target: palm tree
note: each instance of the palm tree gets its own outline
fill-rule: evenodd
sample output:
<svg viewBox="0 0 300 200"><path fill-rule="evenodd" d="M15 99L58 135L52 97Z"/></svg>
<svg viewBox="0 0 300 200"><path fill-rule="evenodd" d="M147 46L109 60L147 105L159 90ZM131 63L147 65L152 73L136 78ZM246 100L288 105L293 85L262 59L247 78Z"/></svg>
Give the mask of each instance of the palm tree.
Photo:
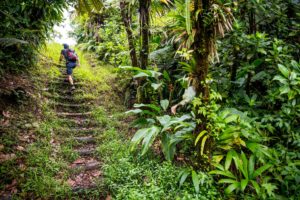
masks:
<svg viewBox="0 0 300 200"><path fill-rule="evenodd" d="M137 67L138 66L138 62L137 58L136 51L134 43L134 39L133 32L131 28L132 22L131 12L129 9L129 3L125 0L120 0L120 5L121 15L124 25L127 35L129 48L130 52L131 61L132 65L133 66Z"/></svg>

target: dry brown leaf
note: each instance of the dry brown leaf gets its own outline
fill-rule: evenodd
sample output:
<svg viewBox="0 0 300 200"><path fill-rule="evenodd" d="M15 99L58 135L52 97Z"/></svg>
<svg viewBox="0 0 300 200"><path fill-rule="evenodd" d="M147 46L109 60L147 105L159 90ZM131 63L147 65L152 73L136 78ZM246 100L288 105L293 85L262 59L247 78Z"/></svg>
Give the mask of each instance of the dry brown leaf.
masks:
<svg viewBox="0 0 300 200"><path fill-rule="evenodd" d="M93 171L91 174L92 176L97 177L101 175L101 171Z"/></svg>
<svg viewBox="0 0 300 200"><path fill-rule="evenodd" d="M0 123L3 127L8 126L10 121L7 119L6 120L2 119Z"/></svg>
<svg viewBox="0 0 300 200"><path fill-rule="evenodd" d="M17 156L16 155L12 153L13 154L0 154L0 162L2 162L13 159Z"/></svg>
<svg viewBox="0 0 300 200"><path fill-rule="evenodd" d="M17 181L18 180L14 179L11 184L5 186L6 189L9 189L15 186L16 184L17 186Z"/></svg>
<svg viewBox="0 0 300 200"><path fill-rule="evenodd" d="M19 163L19 168L21 171L25 171L27 168L25 164L21 163L20 165Z"/></svg>
<svg viewBox="0 0 300 200"><path fill-rule="evenodd" d="M2 113L4 117L8 118L12 117L11 116L9 111L3 111Z"/></svg>
<svg viewBox="0 0 300 200"><path fill-rule="evenodd" d="M25 148L21 146L17 146L16 149L20 151L25 151Z"/></svg>
<svg viewBox="0 0 300 200"><path fill-rule="evenodd" d="M4 148L4 145L0 144L0 150L1 152Z"/></svg>
<svg viewBox="0 0 300 200"><path fill-rule="evenodd" d="M71 179L68 179L67 182L70 186L74 186L76 182Z"/></svg>
<svg viewBox="0 0 300 200"><path fill-rule="evenodd" d="M80 164L85 163L85 160L81 158L80 158L76 160L72 163L76 164Z"/></svg>

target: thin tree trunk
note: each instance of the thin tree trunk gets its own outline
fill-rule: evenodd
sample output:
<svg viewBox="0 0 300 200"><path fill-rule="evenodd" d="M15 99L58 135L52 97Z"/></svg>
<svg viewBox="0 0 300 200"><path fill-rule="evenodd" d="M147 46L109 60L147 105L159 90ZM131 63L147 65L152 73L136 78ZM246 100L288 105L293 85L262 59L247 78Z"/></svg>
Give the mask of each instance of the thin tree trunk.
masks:
<svg viewBox="0 0 300 200"><path fill-rule="evenodd" d="M249 14L249 30L250 34L256 34L257 29L256 25L255 10L254 8L251 8ZM249 72L248 73L246 82L245 91L246 89L246 94L249 95L250 95L250 90L251 80L253 75Z"/></svg>
<svg viewBox="0 0 300 200"><path fill-rule="evenodd" d="M127 34L128 42L130 53L130 55L132 66L136 67L138 66L138 62L137 58L136 51L134 44L134 38L133 33L131 27L131 15L129 12L128 8L128 4L125 0L121 0L120 2L120 6L121 14L125 29Z"/></svg>
<svg viewBox="0 0 300 200"><path fill-rule="evenodd" d="M150 18L149 14L150 10L150 6L151 0L139 0L139 4L140 8L139 7L140 17L140 27L141 41L140 60L140 68L144 69L147 67L148 63L149 45L149 27Z"/></svg>
<svg viewBox="0 0 300 200"><path fill-rule="evenodd" d="M208 86L205 82L207 78L210 62L209 58L210 52L211 43L214 42L212 26L205 24L205 17L209 10L211 4L211 0L195 0L195 11L197 12L198 9L202 10L202 12L196 16L195 26L196 32L194 39L194 57L196 62L195 79L194 86L197 98L200 94L201 99L204 104L209 104L209 95L210 95ZM201 113L196 112L196 118L200 120L195 130L195 134L199 134L201 131L205 130L209 132L209 128L207 125L208 120L206 116ZM208 156L208 161L210 164L211 156L212 140L209 139L205 145L205 152ZM199 158L205 163L206 159L200 156ZM199 110L199 106L194 109ZM201 148L198 145L197 148Z"/></svg>
<svg viewBox="0 0 300 200"><path fill-rule="evenodd" d="M196 22L196 32L194 44L195 54L194 54L196 62L196 71L195 75L196 75L195 79L196 79L194 87L195 87L196 94L197 96L201 94L204 99L204 100L208 100L209 96L209 90L206 84L205 83L206 77L207 79L209 64L210 64L209 59L209 50L211 41L213 38L213 33L211 29L205 25L204 18L205 14L210 11L208 11L210 4L210 0L200 0L196 1L195 2L195 8L201 6L202 6L203 12L202 14L198 16L198 20Z"/></svg>

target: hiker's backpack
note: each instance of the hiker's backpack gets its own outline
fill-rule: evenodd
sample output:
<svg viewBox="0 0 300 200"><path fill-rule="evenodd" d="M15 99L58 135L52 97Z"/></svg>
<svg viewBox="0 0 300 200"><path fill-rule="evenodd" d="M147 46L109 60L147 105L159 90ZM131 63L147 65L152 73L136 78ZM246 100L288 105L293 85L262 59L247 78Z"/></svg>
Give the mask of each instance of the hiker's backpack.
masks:
<svg viewBox="0 0 300 200"><path fill-rule="evenodd" d="M66 50L66 54L68 61L77 61L78 60L78 56L76 54L74 50L68 49Z"/></svg>

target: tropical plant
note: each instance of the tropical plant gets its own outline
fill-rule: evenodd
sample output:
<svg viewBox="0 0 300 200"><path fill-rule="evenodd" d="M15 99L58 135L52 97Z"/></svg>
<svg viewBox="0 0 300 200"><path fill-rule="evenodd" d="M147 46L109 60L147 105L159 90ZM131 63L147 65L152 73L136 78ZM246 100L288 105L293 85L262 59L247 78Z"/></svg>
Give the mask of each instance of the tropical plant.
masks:
<svg viewBox="0 0 300 200"><path fill-rule="evenodd" d="M132 139L133 144L132 149L136 148L138 144L142 142L142 155L144 155L149 149L155 140L158 136L161 140L161 144L162 150L164 155L167 160L172 160L175 154L176 150L176 145L180 142L187 140L192 140L192 132L195 126L195 123L191 121L185 121L191 119L191 115L184 115L180 117L174 117L167 115L160 115L164 109L165 112L169 104L168 100L162 100L160 103L161 108L155 105L151 104L134 104L135 109L128 111L127 113L139 114L143 118L139 118L138 125L143 127L146 126L146 128L142 128L138 130L135 134Z"/></svg>
<svg viewBox="0 0 300 200"><path fill-rule="evenodd" d="M269 169L273 165L266 164L258 168L256 168L257 163L256 163L254 154L250 156L248 160L244 152L240 154L233 150L230 150L227 154L226 159L224 165L218 164L215 165L217 169L210 172L210 174L213 174L222 176L222 179L219 180L219 183L223 183L230 184L225 190L225 194L231 194L235 190L243 192L247 189L254 189L258 196L262 194L260 184L262 184L265 177L262 176L265 171ZM264 187L268 186L269 192L270 197L274 197L275 194L273 192L277 187L269 183L265 183ZM233 159L234 166L236 170L233 172L232 163Z"/></svg>

